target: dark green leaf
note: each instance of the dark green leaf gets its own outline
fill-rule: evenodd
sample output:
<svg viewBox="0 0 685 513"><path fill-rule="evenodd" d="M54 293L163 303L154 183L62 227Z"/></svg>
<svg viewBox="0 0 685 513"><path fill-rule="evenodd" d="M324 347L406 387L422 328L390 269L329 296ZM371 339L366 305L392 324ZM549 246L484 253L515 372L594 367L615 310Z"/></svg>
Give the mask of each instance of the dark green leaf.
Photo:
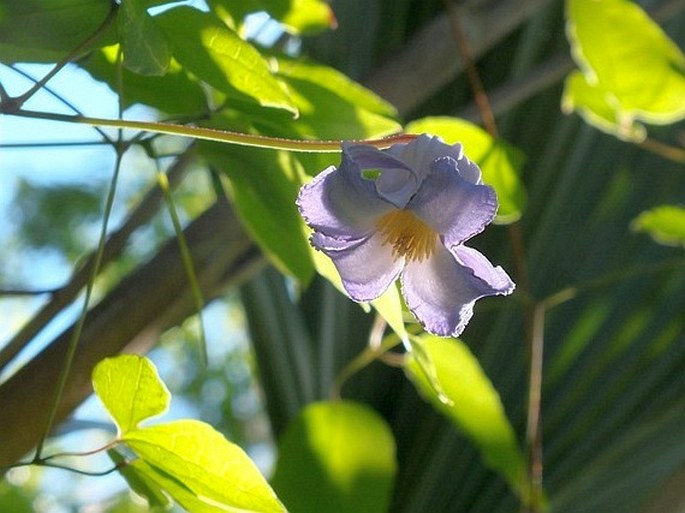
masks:
<svg viewBox="0 0 685 513"><path fill-rule="evenodd" d="M124 64L129 70L142 75L162 76L167 72L171 58L171 53L163 33L153 20L139 0L122 0L118 17L118 24L119 34L124 56Z"/></svg>
<svg viewBox="0 0 685 513"><path fill-rule="evenodd" d="M137 75L125 69L122 70L122 81L124 93L122 97L126 107L136 103L141 103L172 115L186 115L203 113L207 111L207 102L206 97L199 83L189 78L187 73L173 59L166 74L162 77ZM117 46L111 46L95 52L79 63L84 68L96 79L106 82L112 90L116 91L118 82L116 62Z"/></svg>
<svg viewBox="0 0 685 513"><path fill-rule="evenodd" d="M372 410L360 404L346 401L334 403L317 403L309 405L287 428L279 444L279 454L273 481L274 488L290 510L299 513L320 513L324 512L347 513L386 513L396 471L394 438L385 421Z"/></svg>
<svg viewBox="0 0 685 513"><path fill-rule="evenodd" d="M94 33L106 18L111 8L110 2L99 0L22 0L20 1L5 1L0 4L0 62L6 63L23 62L55 62L82 43L87 38Z"/></svg>
<svg viewBox="0 0 685 513"><path fill-rule="evenodd" d="M307 235L295 202L304 174L301 165L293 154L280 151L234 147L227 145L201 142L198 149L211 163L214 167L227 175L231 182L231 190L235 206L251 235L279 269L295 277L303 283L308 283L314 272Z"/></svg>

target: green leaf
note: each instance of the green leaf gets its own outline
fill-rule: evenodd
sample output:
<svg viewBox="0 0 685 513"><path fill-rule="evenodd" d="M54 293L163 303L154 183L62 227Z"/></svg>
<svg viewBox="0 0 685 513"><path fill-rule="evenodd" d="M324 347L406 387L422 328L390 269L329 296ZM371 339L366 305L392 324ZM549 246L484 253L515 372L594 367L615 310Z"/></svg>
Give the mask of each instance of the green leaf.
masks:
<svg viewBox="0 0 685 513"><path fill-rule="evenodd" d="M440 412L452 421L472 442L479 450L488 466L502 475L514 491L525 497L524 474L524 460L520 452L513 429L508 420L499 396L477 361L464 343L457 339L445 339L428 335L413 338L413 345L420 345L424 353L431 361L440 385L440 390L450 401L443 400L429 381L416 356L416 351L410 353L406 363L405 370L421 394Z"/></svg>
<svg viewBox="0 0 685 513"><path fill-rule="evenodd" d="M270 58L275 64L276 74L287 86L292 99L300 114L295 122L286 112L263 109L258 110L245 103L233 103L231 107L248 116L261 133L286 137L328 139L359 139L380 137L401 131L401 126L397 120L397 114L394 108L372 92L333 69L306 59L293 59L281 56ZM321 159L313 158L314 165L307 168L309 174L315 174L326 168L316 163Z"/></svg>
<svg viewBox="0 0 685 513"><path fill-rule="evenodd" d="M286 3L281 0L263 0L267 7L267 12L273 13L272 15L283 24L288 31L295 34L308 35L316 34L330 28L334 28L337 24L334 13L326 1L318 0L290 0ZM269 9L271 5L279 6L285 3L288 8L284 11L277 11L274 9Z"/></svg>
<svg viewBox="0 0 685 513"><path fill-rule="evenodd" d="M375 94L334 69L306 59L293 59L282 56L277 58L278 75L287 85L301 115L293 127L300 135L329 139L357 139L383 136L401 131L401 125L396 121L397 115L395 108Z"/></svg>
<svg viewBox="0 0 685 513"><path fill-rule="evenodd" d="M499 203L499 208L495 223L506 224L519 220L526 205L526 191L520 179L521 172L525 158L520 150L504 141L492 138L489 134L479 127L462 119L445 117L428 117L408 123L404 130L410 133L427 133L440 136L447 144L462 143L466 157L478 164L482 171L484 182L495 189Z"/></svg>
<svg viewBox="0 0 685 513"><path fill-rule="evenodd" d="M589 84L586 77L582 72L576 70L568 75L565 82L562 100L562 109L566 114L576 110L586 122L607 133L614 135L622 140L639 142L645 139L646 133L645 126L630 118L620 118L621 113L609 104L610 96L598 86Z"/></svg>
<svg viewBox="0 0 685 513"><path fill-rule="evenodd" d="M4 63L25 62L56 62L94 33L106 18L111 8L110 2L98 0L22 0L20 1L5 1L0 4L0 61ZM100 44L107 40L103 38Z"/></svg>
<svg viewBox="0 0 685 513"><path fill-rule="evenodd" d="M186 72L176 61L172 59L164 77L147 76L135 74L126 69L122 69L122 80L124 93L122 98L126 107L136 103L140 103L157 109L170 115L196 115L208 111L206 97L199 83L189 78ZM81 60L78 64L82 67L95 79L107 83L114 92L118 86L116 59L118 46L114 45L92 53L87 59Z"/></svg>
<svg viewBox="0 0 685 513"><path fill-rule="evenodd" d="M643 212L632 222L632 228L637 231L649 233L655 241L663 245L681 246L685 247L685 208L677 206L665 205Z"/></svg>
<svg viewBox="0 0 685 513"><path fill-rule="evenodd" d="M122 439L134 452L163 477L167 475L187 490L182 497L193 496L195 501L214 508L205 511L237 511L267 513L281 513L286 511L255 465L240 447L227 441L222 435L207 424L192 420L181 420L168 423L129 431ZM174 490L168 490L174 497Z"/></svg>
<svg viewBox="0 0 685 513"><path fill-rule="evenodd" d="M669 124L685 117L685 56L656 23L634 2L627 0L567 0L567 32L573 56L585 76L585 84L575 77L567 81L563 105L567 109L573 108L585 113L586 120L599 128L625 139L635 139L644 134L639 125L633 126L636 120L654 124ZM614 111L612 116L607 115L607 110Z"/></svg>
<svg viewBox="0 0 685 513"><path fill-rule="evenodd" d="M229 177L234 205L250 234L277 268L282 272L294 277L304 284L308 283L314 275L314 269L310 255L310 246L303 228L303 223L295 202L304 174L298 159L292 153L262 149L242 148L213 143L199 142L198 150L212 165ZM228 128L224 123L218 122L222 126Z"/></svg>
<svg viewBox="0 0 685 513"><path fill-rule="evenodd" d="M243 40L213 15L187 6L181 6L166 11L154 18L166 34L175 58L188 70L218 90L231 97L243 99L247 96L253 98L262 106L273 107L286 110L292 114L297 114L297 110L284 86L272 73L267 63L253 46Z"/></svg>
<svg viewBox="0 0 685 513"><path fill-rule="evenodd" d="M324 0L208 0L209 5L215 9L230 13L232 19L238 21L243 19L247 14L263 11L282 24L285 30L295 35L311 35L336 26L337 22L330 6Z"/></svg>
<svg viewBox="0 0 685 513"><path fill-rule="evenodd" d="M333 403L317 403L307 406L289 425L279 443L278 459L273 479L273 486L290 510L299 513L320 513L324 512L347 513L385 513L388 509L389 501L396 472L395 447L393 436L385 421L374 411L361 404L346 401Z"/></svg>
<svg viewBox="0 0 685 513"><path fill-rule="evenodd" d="M124 434L137 427L140 422L163 413L167 410L170 400L170 393L159 377L153 364L146 358L135 355L121 355L111 358L106 358L99 362L93 372L92 380L95 393L101 401L119 428L120 433Z"/></svg>
<svg viewBox="0 0 685 513"><path fill-rule="evenodd" d="M119 472L133 491L145 499L151 508L160 508L169 509L172 503L171 501L163 491L163 487L158 484L150 475L154 471L143 460L137 459L133 461L127 461L126 458L114 449L107 450L109 456L116 465L120 465L118 469Z"/></svg>
<svg viewBox="0 0 685 513"><path fill-rule="evenodd" d="M118 19L118 25L120 40L124 55L124 65L129 70L142 75L162 76L167 72L171 58L171 53L163 33L141 3L137 0L122 0Z"/></svg>

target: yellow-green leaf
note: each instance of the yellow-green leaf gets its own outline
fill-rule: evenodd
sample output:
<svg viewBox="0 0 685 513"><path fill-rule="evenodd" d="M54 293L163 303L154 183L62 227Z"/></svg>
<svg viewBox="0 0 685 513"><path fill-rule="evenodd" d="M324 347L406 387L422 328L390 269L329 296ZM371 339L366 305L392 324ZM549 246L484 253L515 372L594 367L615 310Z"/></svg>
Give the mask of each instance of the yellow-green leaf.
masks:
<svg viewBox="0 0 685 513"><path fill-rule="evenodd" d="M685 208L677 206L668 205L664 205L641 213L632 223L632 228L637 231L646 232L650 234L654 240L661 244L685 247Z"/></svg>
<svg viewBox="0 0 685 513"><path fill-rule="evenodd" d="M428 117L409 123L404 130L410 133L427 133L440 136L447 144L461 143L466 157L478 164L482 171L483 181L494 188L497 194L499 205L499 209L495 223L506 224L519 220L525 207L527 195L524 187L520 179L521 172L525 158L520 150L502 140L492 138L489 134L476 125L462 119L446 117Z"/></svg>
<svg viewBox="0 0 685 513"><path fill-rule="evenodd" d="M464 343L457 339L446 339L428 335L413 338L413 344L421 347L425 357L430 359L440 386L440 392L444 394L449 402L440 397L434 386L429 380L413 352L409 354L405 368L406 372L421 394L440 412L452 421L473 443L481 453L485 462L488 466L502 475L514 491L525 497L524 476L524 460L518 446L514 431L508 420L499 396L477 360Z"/></svg>
<svg viewBox="0 0 685 513"><path fill-rule="evenodd" d="M120 433L124 434L135 428L144 420L164 413L168 408L170 400L170 393L159 377L156 368L148 359L140 356L127 354L105 359L99 362L93 372L92 380L95 393L101 401L119 428Z"/></svg>
<svg viewBox="0 0 685 513"><path fill-rule="evenodd" d="M621 116L621 111L614 108L611 104L612 95L597 85L590 84L583 73L577 70L570 73L565 80L562 102L562 110L568 114L575 110L586 122L607 133L614 135L622 140L639 142L645 139L646 135L645 127L630 116Z"/></svg>
<svg viewBox="0 0 685 513"><path fill-rule="evenodd" d="M295 34L309 35L318 33L330 28L334 28L337 24L334 13L327 2L320 0L290 0L287 10L281 14L277 14L276 18L284 25L287 30ZM271 0L266 3L274 3Z"/></svg>
<svg viewBox="0 0 685 513"><path fill-rule="evenodd" d="M158 477L171 476L181 491L180 501L191 499L195 504L208 506L202 511L225 511L267 513L285 513L285 509L255 465L240 447L227 441L222 435L207 424L192 420L181 420L129 431L122 440L143 460L159 474L155 481L162 484ZM174 490L166 490L174 497Z"/></svg>
<svg viewBox="0 0 685 513"><path fill-rule="evenodd" d="M279 443L278 459L272 485L292 513L387 513L396 470L394 438L385 421L376 413L366 406L349 401L315 403L306 407L288 426Z"/></svg>
<svg viewBox="0 0 685 513"><path fill-rule="evenodd" d="M639 128L630 129L635 119L654 124L668 124L685 117L685 56L656 23L635 3L629 0L567 0L567 32L574 58L585 77L585 85L576 77L566 83L573 89L564 92L565 106L596 114L585 118L590 122L598 121L597 126L601 129L611 129L613 133L624 138ZM612 116L605 115L607 107L615 112ZM615 121L615 125L607 124L607 119Z"/></svg>

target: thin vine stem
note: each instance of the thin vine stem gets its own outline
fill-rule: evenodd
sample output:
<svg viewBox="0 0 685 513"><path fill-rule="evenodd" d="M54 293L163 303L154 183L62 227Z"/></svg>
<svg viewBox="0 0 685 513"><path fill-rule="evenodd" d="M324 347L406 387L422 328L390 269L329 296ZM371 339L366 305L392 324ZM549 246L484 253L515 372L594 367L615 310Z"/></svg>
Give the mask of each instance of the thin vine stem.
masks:
<svg viewBox="0 0 685 513"><path fill-rule="evenodd" d="M341 370L335 378L331 387L330 398L335 401L340 400L342 387L347 380L378 359L384 354L401 343L401 341L395 333L391 333L382 339L379 344L370 344Z"/></svg>
<svg viewBox="0 0 685 513"><path fill-rule="evenodd" d="M43 434L37 445L34 460L36 462L40 461L45 442L53 428L71 369L84 325L96 279L100 269L106 243L109 222L114 202L123 156L128 146L123 143L123 131L119 130L117 145L114 146L116 154L114 167L105 204L102 223L97 250L87 285L81 311L68 345L63 368L60 373L55 394ZM122 102L120 94L119 109L119 115L123 111ZM119 51L118 58L119 65L121 65L121 51Z"/></svg>
<svg viewBox="0 0 685 513"><path fill-rule="evenodd" d="M685 163L685 149L670 145L647 137L646 139L637 144L644 149L660 156L668 160L680 163Z"/></svg>
<svg viewBox="0 0 685 513"><path fill-rule="evenodd" d="M190 286L196 305L199 321L199 334L200 336L199 345L201 360L206 368L208 364L207 339L202 316L202 310L205 304L204 298L197 277L191 255L180 221L172 194L169 182L166 174L159 169L157 176L158 184L163 193L174 229L178 244L181 257Z"/></svg>
<svg viewBox="0 0 685 513"><path fill-rule="evenodd" d="M443 0L444 8L450 21L450 27L461 58L468 75L469 82L474 95L474 99L477 105L479 113L485 128L489 134L496 138L498 137L498 131L493 111L488 96L485 91L477 69L472 57L473 53L468 39L464 33L459 20L458 12L453 0Z"/></svg>
<svg viewBox="0 0 685 513"><path fill-rule="evenodd" d="M31 296L50 295L60 290L60 288L52 288L31 290L27 289L0 288L0 296L8 296L12 297Z"/></svg>
<svg viewBox="0 0 685 513"><path fill-rule="evenodd" d="M64 464L55 463L44 460L38 461L20 462L1 469L1 472L15 468L27 466L39 466L59 469L86 476L93 477L100 477L108 475L120 469L126 465L126 463L117 464L111 468L104 471L89 471L80 469Z"/></svg>
<svg viewBox="0 0 685 513"><path fill-rule="evenodd" d="M685 258L680 257L661 261L647 265L637 265L606 274L594 279L564 288L544 298L541 302L548 310L563 304L576 298L580 295L641 276L663 272L681 267L685 268Z"/></svg>
<svg viewBox="0 0 685 513"><path fill-rule="evenodd" d="M170 123L137 121L133 120L111 119L26 110L6 111L5 114L23 117L72 123L85 124L97 127L110 127L120 129L130 129L159 134L179 136L238 145L242 146L310 153L341 153L341 144L345 141L337 140L302 140L274 137L236 132L204 127L188 126ZM381 149L387 148L394 144L410 142L418 135L401 133L378 139L354 140L348 142L359 142Z"/></svg>
<svg viewBox="0 0 685 513"><path fill-rule="evenodd" d="M77 115L82 115L82 112L72 103L47 85L43 84L42 90L73 111ZM35 78L28 73L13 65L9 66L12 71L37 84L39 80ZM114 145L114 142L103 130L98 127L93 127L101 136L106 144Z"/></svg>
<svg viewBox="0 0 685 513"><path fill-rule="evenodd" d="M54 141L34 142L12 143L0 143L0 149L20 149L65 148L69 149L75 147L77 147L111 145L111 142L103 140L96 141Z"/></svg>

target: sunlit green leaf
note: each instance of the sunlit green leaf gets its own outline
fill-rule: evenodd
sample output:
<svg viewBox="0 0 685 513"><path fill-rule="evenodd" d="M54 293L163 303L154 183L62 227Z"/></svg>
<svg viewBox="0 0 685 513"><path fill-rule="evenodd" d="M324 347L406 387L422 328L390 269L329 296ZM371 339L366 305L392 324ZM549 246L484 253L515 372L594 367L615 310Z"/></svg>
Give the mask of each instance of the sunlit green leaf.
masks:
<svg viewBox="0 0 685 513"><path fill-rule="evenodd" d="M637 231L647 232L658 242L666 245L681 246L685 246L685 208L677 206L665 205L643 212L633 221L632 228Z"/></svg>
<svg viewBox="0 0 685 513"><path fill-rule="evenodd" d="M272 73L267 63L255 48L241 38L213 15L187 6L179 6L154 17L166 34L175 58L188 70L223 93L238 98L247 96L256 100L260 105L284 109L295 115L298 111L293 104L285 87Z"/></svg>
<svg viewBox="0 0 685 513"><path fill-rule="evenodd" d="M331 403L317 403L307 406L289 425L279 443L278 459L272 485L291 512L302 513L320 513L324 512L347 513L385 513L388 507L396 470L394 438L385 421L374 411L361 404L346 401Z"/></svg>
<svg viewBox="0 0 685 513"><path fill-rule="evenodd" d="M253 119L255 125L264 133L289 137L325 139L359 139L380 137L401 131L401 125L397 122L395 109L376 95L332 68L307 60L296 60L280 56L271 58L278 77L286 84L300 115L294 122L287 112L262 109L260 113L254 110L245 110L249 105L238 104L234 107ZM308 174L315 174L322 170L321 166L307 167Z"/></svg>
<svg viewBox="0 0 685 513"><path fill-rule="evenodd" d="M456 339L447 339L426 335L413 339L414 345L420 345L427 356L432 362L442 391L450 401L448 402L440 398L416 359L415 352L410 353L405 369L421 394L439 411L449 418L474 444L480 451L487 465L501 474L515 491L524 495L524 461L516 440L514 431L509 422L497 392L475 358L464 343Z"/></svg>
<svg viewBox="0 0 685 513"><path fill-rule="evenodd" d="M526 191L520 179L521 172L525 158L522 152L513 146L501 140L493 139L489 134L479 127L462 119L445 117L428 117L409 123L404 129L410 133L427 133L440 136L445 142L450 144L459 143L463 145L465 155L480 166L483 176L483 181L495 189L499 203L499 209L495 222L505 224L518 220L521 216L526 204Z"/></svg>
<svg viewBox="0 0 685 513"><path fill-rule="evenodd" d="M124 55L124 65L131 71L144 75L160 76L166 74L171 58L171 53L164 35L139 0L123 0L117 19L121 44Z"/></svg>
<svg viewBox="0 0 685 513"><path fill-rule="evenodd" d="M319 138L334 139L355 139L384 136L400 131L401 127L397 121L395 109L376 95L332 68L307 60L297 60L281 57L278 60L278 74L288 86L294 101L299 109L300 116L294 128L303 135L314 135Z"/></svg>
<svg viewBox="0 0 685 513"><path fill-rule="evenodd" d="M124 434L137 427L139 423L146 419L163 413L167 410L170 400L170 393L159 377L156 368L148 359L135 355L120 355L115 357L102 359L94 369L92 378L94 391L118 426L120 432Z"/></svg>
<svg viewBox="0 0 685 513"><path fill-rule="evenodd" d="M280 21L290 31L296 34L304 34L311 35L336 26L336 20L333 12L328 3L322 0L288 0L288 9L281 13L273 11L274 17ZM267 4L282 4L283 0L263 0ZM267 12L271 12L267 7Z"/></svg>
<svg viewBox="0 0 685 513"><path fill-rule="evenodd" d="M180 420L158 425L132 430L126 433L123 440L136 454L157 471L168 475L189 491L199 502L216 507L215 511L238 511L266 513L282 513L285 509L255 465L240 447L227 441L222 435L207 424L192 420Z"/></svg>
<svg viewBox="0 0 685 513"><path fill-rule="evenodd" d="M636 139L641 128L632 126L635 120L656 124L668 124L685 117L685 56L654 21L634 2L627 0L567 0L567 32L571 45L573 56L585 76L585 84L576 77L568 81L563 106L584 111L589 122L597 122L598 128L611 131L620 137ZM608 116L608 109L615 112Z"/></svg>
<svg viewBox="0 0 685 513"><path fill-rule="evenodd" d="M106 18L111 8L110 2L104 2L100 0L22 0L0 2L0 61L4 63L25 62L50 62L57 61L80 44L88 37L95 32Z"/></svg>
<svg viewBox="0 0 685 513"><path fill-rule="evenodd" d="M629 117L620 118L621 112L617 110L609 103L612 99L611 94L597 86L588 83L587 78L582 72L576 70L570 73L566 78L562 100L562 110L567 113L575 110L590 124L603 131L614 135L624 140L633 141L643 141L646 135L645 127L640 123Z"/></svg>
<svg viewBox="0 0 685 513"><path fill-rule="evenodd" d="M286 31L294 34L311 35L335 26L336 22L334 14L328 3L322 0L208 0L209 5L213 8L229 14L234 21L238 22L249 14L259 12L266 12L274 19L281 22Z"/></svg>
<svg viewBox="0 0 685 513"><path fill-rule="evenodd" d="M252 236L279 270L292 276L306 284L314 276L314 268L310 257L309 242L302 228L302 221L295 202L304 173L296 157L292 153L269 150L239 148L221 144L201 142L199 146L200 153L217 169L229 176L234 205Z"/></svg>
<svg viewBox="0 0 685 513"><path fill-rule="evenodd" d="M176 61L172 59L165 75L161 77L137 75L123 68L121 80L123 87L124 93L121 97L126 107L136 103L141 103L172 115L203 113L207 111L207 98L198 82L190 79L185 71ZM118 84L116 58L118 47L114 45L92 53L87 59L82 60L78 63L97 80L103 81L109 85L112 90L116 91Z"/></svg>

